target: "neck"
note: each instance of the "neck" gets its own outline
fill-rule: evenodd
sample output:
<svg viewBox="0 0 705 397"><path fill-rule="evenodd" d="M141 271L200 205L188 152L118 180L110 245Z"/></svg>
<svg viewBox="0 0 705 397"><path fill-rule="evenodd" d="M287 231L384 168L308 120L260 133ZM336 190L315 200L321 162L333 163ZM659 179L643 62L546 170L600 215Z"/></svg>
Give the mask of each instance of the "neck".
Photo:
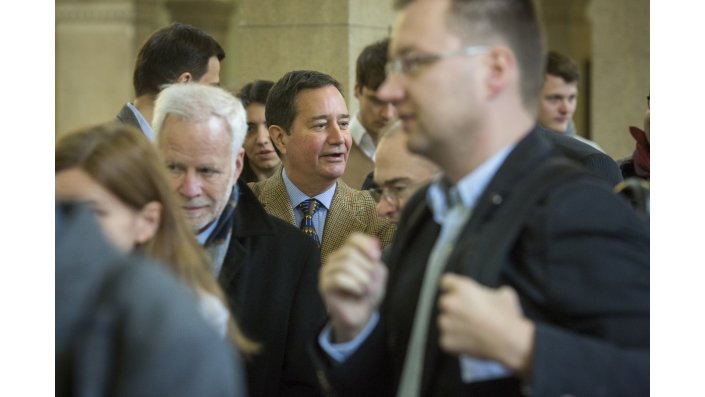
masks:
<svg viewBox="0 0 705 397"><path fill-rule="evenodd" d="M477 168L505 147L518 142L529 133L535 123L535 119L520 106L521 111L508 112L504 111L488 115L485 125L474 134L466 134L469 140L462 145L451 145L443 149L442 155L434 156L438 158L436 162L443 170L447 179L454 184ZM506 117L509 113L517 116Z"/></svg>
<svg viewBox="0 0 705 397"><path fill-rule="evenodd" d="M155 100L155 96L147 94L135 98L134 105L142 115L147 122L151 125L153 116Z"/></svg>
<svg viewBox="0 0 705 397"><path fill-rule="evenodd" d="M251 168L258 181L262 181L269 178L269 177L273 175L274 171L276 170L276 166L270 169L263 169L252 166L251 167Z"/></svg>
<svg viewBox="0 0 705 397"><path fill-rule="evenodd" d="M310 197L314 197L328 190L337 180L337 178L333 180L324 180L314 176L313 180L310 175L306 175L300 174L285 165L284 168L289 179L300 191Z"/></svg>

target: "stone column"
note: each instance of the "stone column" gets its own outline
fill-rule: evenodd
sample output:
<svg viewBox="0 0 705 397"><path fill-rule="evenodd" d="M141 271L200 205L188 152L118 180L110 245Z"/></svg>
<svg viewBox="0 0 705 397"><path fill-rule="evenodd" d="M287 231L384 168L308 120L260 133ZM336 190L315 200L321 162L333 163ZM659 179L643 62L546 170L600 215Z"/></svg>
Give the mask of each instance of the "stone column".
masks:
<svg viewBox="0 0 705 397"><path fill-rule="evenodd" d="M117 1L110 2L88 1L57 1L55 10L56 20L56 93L56 132L61 133L85 126L112 120L124 103L133 98L132 77L133 62L140 45L155 28L153 18L156 2L152 0L131 0Z"/></svg>
<svg viewBox="0 0 705 397"><path fill-rule="evenodd" d="M593 0L589 8L589 15L592 20L593 72L591 101L593 136L613 158L621 158L630 154L634 149L635 143L627 130L630 125L642 126L643 116L646 110L646 97L650 91L650 47L649 2L645 0L625 0L621 1L601 0Z"/></svg>
<svg viewBox="0 0 705 397"><path fill-rule="evenodd" d="M341 82L351 114L357 110L357 103L352 93L354 78L356 57L363 47L388 35L393 16L390 4L386 1L370 0L286 0L240 0L235 14L236 22L230 40L228 50L230 62L227 66L232 89L236 89L254 79L267 79L275 81L288 71L308 69L317 70L331 75Z"/></svg>
<svg viewBox="0 0 705 397"><path fill-rule="evenodd" d="M593 139L589 122L590 112L590 63L592 49L591 42L591 29L590 22L587 17L586 11L589 0L542 0L538 8L545 32L547 49L556 51L573 58L580 68L581 79L578 84L578 104L574 118L577 131L580 135Z"/></svg>
<svg viewBox="0 0 705 397"><path fill-rule="evenodd" d="M184 23L192 25L204 30L214 38L225 48L228 34L235 6L234 0L166 0L164 4L170 16L171 21Z"/></svg>

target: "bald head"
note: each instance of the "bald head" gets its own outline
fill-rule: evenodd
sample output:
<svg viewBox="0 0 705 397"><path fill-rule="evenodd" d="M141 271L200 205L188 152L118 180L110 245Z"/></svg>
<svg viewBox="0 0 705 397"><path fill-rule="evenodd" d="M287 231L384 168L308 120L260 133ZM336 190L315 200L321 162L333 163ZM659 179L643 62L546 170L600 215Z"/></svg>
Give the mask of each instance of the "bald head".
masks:
<svg viewBox="0 0 705 397"><path fill-rule="evenodd" d="M382 131L382 135L375 154L374 182L384 191L378 203L377 210L381 216L386 216L396 224L399 220L402 210L408 199L421 187L430 181L433 176L439 172L439 168L435 164L424 158L410 152L407 148L407 135L401 131L401 123L397 121Z"/></svg>

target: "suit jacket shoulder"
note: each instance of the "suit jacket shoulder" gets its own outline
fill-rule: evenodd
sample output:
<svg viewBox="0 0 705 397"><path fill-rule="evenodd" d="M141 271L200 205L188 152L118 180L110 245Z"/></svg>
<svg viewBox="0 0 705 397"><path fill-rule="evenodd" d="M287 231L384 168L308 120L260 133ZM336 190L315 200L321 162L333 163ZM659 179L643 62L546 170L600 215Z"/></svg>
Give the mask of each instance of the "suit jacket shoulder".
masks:
<svg viewBox="0 0 705 397"><path fill-rule="evenodd" d="M136 128L141 131L141 128L139 122L130 108L125 103L117 115L116 120L124 124L129 125Z"/></svg>
<svg viewBox="0 0 705 397"><path fill-rule="evenodd" d="M547 129L537 124L537 131L542 137L550 142L566 157L578 163L595 175L606 181L613 187L623 180L622 175L616 162L606 154L596 149L589 145L571 137Z"/></svg>
<svg viewBox="0 0 705 397"><path fill-rule="evenodd" d="M326 221L323 236L323 241L321 249L322 263L324 263L330 253L341 247L350 235L355 232L361 232L379 239L382 247L388 245L391 241L395 231L394 225L387 219L379 216L376 211L376 203L369 192L353 189L346 185L342 180L338 180L336 189Z"/></svg>
<svg viewBox="0 0 705 397"><path fill-rule="evenodd" d="M354 141L351 147L344 174L341 178L346 184L356 189L360 189L362 186L368 174L374 170L374 162L368 157L366 155Z"/></svg>

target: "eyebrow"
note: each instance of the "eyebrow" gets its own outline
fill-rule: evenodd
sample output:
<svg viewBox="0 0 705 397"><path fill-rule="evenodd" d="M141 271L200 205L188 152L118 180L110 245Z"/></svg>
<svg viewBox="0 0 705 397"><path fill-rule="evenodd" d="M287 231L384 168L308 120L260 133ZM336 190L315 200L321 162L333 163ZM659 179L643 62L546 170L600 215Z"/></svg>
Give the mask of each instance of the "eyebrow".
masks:
<svg viewBox="0 0 705 397"><path fill-rule="evenodd" d="M320 116L315 116L308 119L308 122L311 122L321 120L328 120L329 116L327 115L318 115ZM338 118L350 118L350 115L348 114L341 114L343 115L339 115Z"/></svg>
<svg viewBox="0 0 705 397"><path fill-rule="evenodd" d="M393 185L400 182L410 182L410 178L406 177L398 177L386 181L381 185L386 186Z"/></svg>

